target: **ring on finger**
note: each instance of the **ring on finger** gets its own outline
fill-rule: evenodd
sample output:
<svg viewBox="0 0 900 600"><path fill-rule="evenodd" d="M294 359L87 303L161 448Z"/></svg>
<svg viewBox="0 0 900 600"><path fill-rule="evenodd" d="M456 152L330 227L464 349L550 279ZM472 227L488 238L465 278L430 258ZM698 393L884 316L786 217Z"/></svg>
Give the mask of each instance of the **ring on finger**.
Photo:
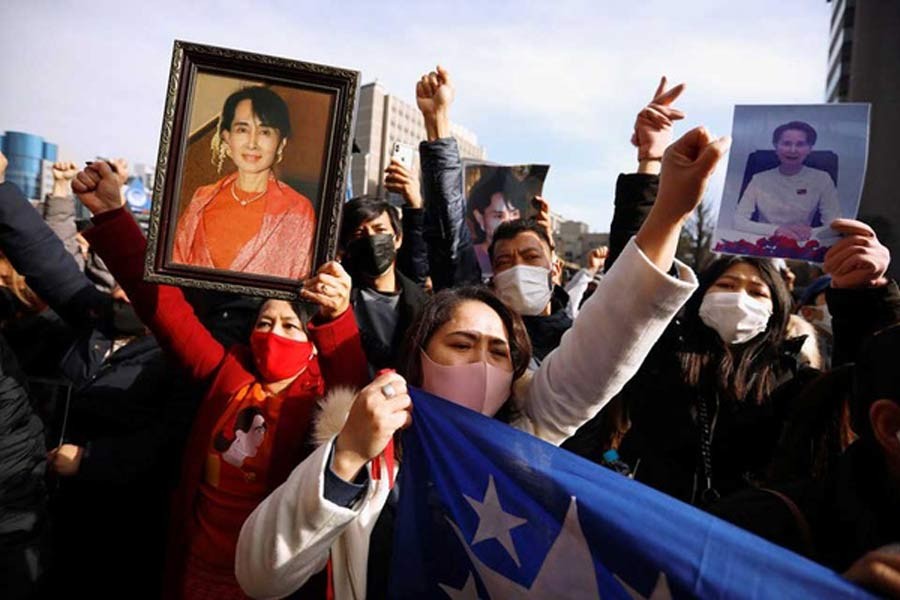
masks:
<svg viewBox="0 0 900 600"><path fill-rule="evenodd" d="M396 390L391 383L387 383L380 388L384 396L389 399L397 395L397 391Z"/></svg>

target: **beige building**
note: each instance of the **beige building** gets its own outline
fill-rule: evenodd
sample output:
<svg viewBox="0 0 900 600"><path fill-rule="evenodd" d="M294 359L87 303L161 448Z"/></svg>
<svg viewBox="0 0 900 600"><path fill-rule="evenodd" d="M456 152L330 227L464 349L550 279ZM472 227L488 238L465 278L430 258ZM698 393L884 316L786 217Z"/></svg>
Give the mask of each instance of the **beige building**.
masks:
<svg viewBox="0 0 900 600"><path fill-rule="evenodd" d="M586 257L594 248L609 244L609 233L590 233L588 224L581 221L561 220L554 230L557 255L567 263L573 263L583 267L586 263Z"/></svg>
<svg viewBox="0 0 900 600"><path fill-rule="evenodd" d="M352 196L367 196L384 197L383 174L389 163L393 143L398 142L418 148L419 143L427 138L423 118L415 104L408 103L388 93L384 87L376 81L362 86L360 90L355 135L355 140L360 152L352 156L351 169ZM486 160L486 150L478 144L476 134L457 124L451 122L451 133L458 142L462 159Z"/></svg>

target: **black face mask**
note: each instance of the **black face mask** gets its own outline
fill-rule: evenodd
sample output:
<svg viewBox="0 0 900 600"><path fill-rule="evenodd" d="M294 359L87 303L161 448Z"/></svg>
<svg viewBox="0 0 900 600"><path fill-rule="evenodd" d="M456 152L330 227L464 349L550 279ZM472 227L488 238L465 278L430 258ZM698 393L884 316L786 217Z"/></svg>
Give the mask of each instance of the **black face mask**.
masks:
<svg viewBox="0 0 900 600"><path fill-rule="evenodd" d="M373 279L378 277L385 273L394 262L396 257L396 250L394 246L394 236L390 234L375 234L375 235L354 239L349 242L346 249L346 265L351 274L358 274Z"/></svg>

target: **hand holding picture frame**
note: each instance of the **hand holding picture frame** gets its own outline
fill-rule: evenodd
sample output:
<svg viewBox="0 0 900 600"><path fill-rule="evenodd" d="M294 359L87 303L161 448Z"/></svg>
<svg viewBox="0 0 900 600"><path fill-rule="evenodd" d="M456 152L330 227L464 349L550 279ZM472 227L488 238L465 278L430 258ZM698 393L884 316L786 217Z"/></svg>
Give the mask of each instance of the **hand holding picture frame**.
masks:
<svg viewBox="0 0 900 600"><path fill-rule="evenodd" d="M335 256L360 74L356 71L176 41L161 137L145 267L147 281L288 299L296 298L302 281Z"/></svg>

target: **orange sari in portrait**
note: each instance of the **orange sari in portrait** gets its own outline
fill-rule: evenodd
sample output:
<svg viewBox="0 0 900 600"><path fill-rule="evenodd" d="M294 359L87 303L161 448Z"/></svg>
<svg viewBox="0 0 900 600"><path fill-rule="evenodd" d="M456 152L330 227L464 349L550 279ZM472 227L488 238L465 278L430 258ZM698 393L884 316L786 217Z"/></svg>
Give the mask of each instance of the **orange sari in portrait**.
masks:
<svg viewBox="0 0 900 600"><path fill-rule="evenodd" d="M204 220L205 209L218 197L231 194L231 187L237 178L236 172L211 185L199 187L177 223L172 262L208 268L224 268L228 270L302 280L310 274L316 226L315 212L309 200L271 175L264 196L255 202L264 203L262 221L257 233L242 244L230 266L214 265L209 245L218 243L212 236L222 236L226 241L234 236L227 230L210 233ZM239 204L235 202L235 215L239 218Z"/></svg>

